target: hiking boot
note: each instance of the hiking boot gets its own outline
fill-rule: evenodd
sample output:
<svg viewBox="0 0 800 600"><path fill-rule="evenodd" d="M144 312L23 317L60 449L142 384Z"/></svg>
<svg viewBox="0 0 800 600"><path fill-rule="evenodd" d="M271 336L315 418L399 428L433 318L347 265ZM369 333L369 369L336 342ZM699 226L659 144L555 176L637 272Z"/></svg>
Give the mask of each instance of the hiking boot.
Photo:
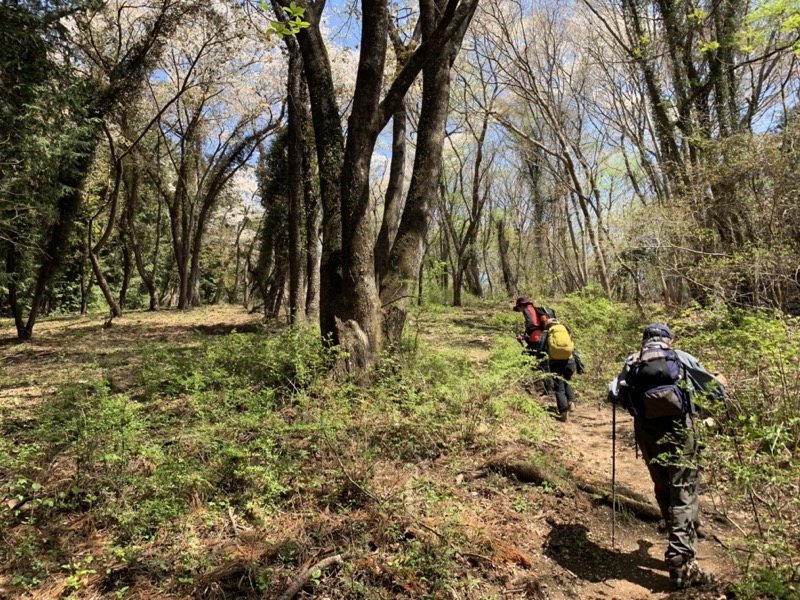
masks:
<svg viewBox="0 0 800 600"><path fill-rule="evenodd" d="M568 411L571 412L575 410L575 403L574 401L570 401L568 405Z"/></svg>
<svg viewBox="0 0 800 600"><path fill-rule="evenodd" d="M713 583L715 581L715 577L713 573L704 571L700 568L695 559L690 559L679 567L669 567L670 579L674 581L676 589L682 589L694 586L701 586Z"/></svg>
<svg viewBox="0 0 800 600"><path fill-rule="evenodd" d="M558 412L556 416L556 417L559 421L566 422L568 421L568 411L563 411L565 412Z"/></svg>

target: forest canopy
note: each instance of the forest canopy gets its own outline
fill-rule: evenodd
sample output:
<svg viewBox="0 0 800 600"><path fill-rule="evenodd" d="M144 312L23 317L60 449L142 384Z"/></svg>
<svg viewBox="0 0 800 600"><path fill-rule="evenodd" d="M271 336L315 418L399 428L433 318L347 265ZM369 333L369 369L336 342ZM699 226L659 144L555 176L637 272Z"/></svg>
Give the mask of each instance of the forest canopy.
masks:
<svg viewBox="0 0 800 600"><path fill-rule="evenodd" d="M797 313L800 308L797 265L800 230L797 172L800 14L797 1L668 3L655 1L435 0L416 2L196 2L188 0L26 2L3 0L0 30L0 251L5 266L0 287L3 315L14 319L19 338L28 339L39 316L108 310L110 320L136 308L190 307L227 301L263 311L265 318L318 322L323 336L350 349L357 369L400 340L409 306L417 298L460 306L468 296L512 298L523 292L561 295L597 285L612 300L679 307L719 303Z"/></svg>

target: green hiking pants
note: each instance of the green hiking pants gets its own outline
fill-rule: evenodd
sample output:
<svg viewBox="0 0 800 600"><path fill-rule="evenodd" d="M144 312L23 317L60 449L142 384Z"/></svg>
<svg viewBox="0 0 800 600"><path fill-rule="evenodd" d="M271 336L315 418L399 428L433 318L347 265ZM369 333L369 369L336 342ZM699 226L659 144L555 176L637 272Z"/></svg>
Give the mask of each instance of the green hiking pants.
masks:
<svg viewBox="0 0 800 600"><path fill-rule="evenodd" d="M654 484L655 497L668 528L669 540L665 556L666 561L672 565L681 564L680 556L685 561L695 557L697 538L695 526L698 521L698 486L699 480L698 463L699 455L692 415L683 417L651 419L636 418L634 422L635 435Z"/></svg>

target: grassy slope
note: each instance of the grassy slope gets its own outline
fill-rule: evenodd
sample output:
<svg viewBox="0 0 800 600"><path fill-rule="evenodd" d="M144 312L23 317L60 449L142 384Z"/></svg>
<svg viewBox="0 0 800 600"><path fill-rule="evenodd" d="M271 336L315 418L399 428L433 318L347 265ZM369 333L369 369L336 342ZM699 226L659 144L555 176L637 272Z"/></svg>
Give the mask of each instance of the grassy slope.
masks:
<svg viewBox="0 0 800 600"><path fill-rule="evenodd" d="M327 378L326 355L311 332L257 331L256 319L233 307L189 312L133 313L104 330L99 318L49 320L42 324L33 343L4 345L4 383L0 392L0 480L5 507L1 519L0 597L151 598L276 598L304 569L325 557L343 553L341 564L311 574L305 590L322 589L328 598L471 598L569 596L594 579L607 578L619 556L607 544L609 512L584 494L567 494L556 486L520 484L482 468L491 460L511 457L539 464L559 478L568 476L559 462L558 431L543 404L525 392L520 382L529 375L512 335L519 327L518 316L502 306L458 311L427 308L411 318L404 355L384 362L370 386ZM599 402L605 379L636 338L635 318L613 313L601 300L567 300L560 308L577 332L592 374L576 383L583 397ZM564 561L564 546L571 547L585 571L575 578L575 562ZM641 524L628 519L625 526L634 540L642 537ZM647 593L664 593L660 578Z"/></svg>

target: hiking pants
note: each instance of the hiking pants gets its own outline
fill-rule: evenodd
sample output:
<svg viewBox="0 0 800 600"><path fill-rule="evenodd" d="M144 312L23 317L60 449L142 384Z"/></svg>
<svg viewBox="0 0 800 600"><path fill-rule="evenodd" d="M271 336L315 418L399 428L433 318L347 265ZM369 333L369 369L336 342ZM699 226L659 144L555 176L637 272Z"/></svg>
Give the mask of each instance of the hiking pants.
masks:
<svg viewBox="0 0 800 600"><path fill-rule="evenodd" d="M635 418L634 423L636 439L653 480L655 496L669 532L669 543L664 557L667 562L674 565L681 564L680 556L685 561L695 557L697 538L695 525L698 521L698 448L694 430L694 420L690 414L684 417L651 419Z"/></svg>
<svg viewBox="0 0 800 600"><path fill-rule="evenodd" d="M549 361L549 371L558 376L550 378L551 386L555 392L558 414L566 412L569 408L569 403L574 402L574 392L569 382L575 371L575 364L574 360L570 358L569 360L553 360Z"/></svg>

